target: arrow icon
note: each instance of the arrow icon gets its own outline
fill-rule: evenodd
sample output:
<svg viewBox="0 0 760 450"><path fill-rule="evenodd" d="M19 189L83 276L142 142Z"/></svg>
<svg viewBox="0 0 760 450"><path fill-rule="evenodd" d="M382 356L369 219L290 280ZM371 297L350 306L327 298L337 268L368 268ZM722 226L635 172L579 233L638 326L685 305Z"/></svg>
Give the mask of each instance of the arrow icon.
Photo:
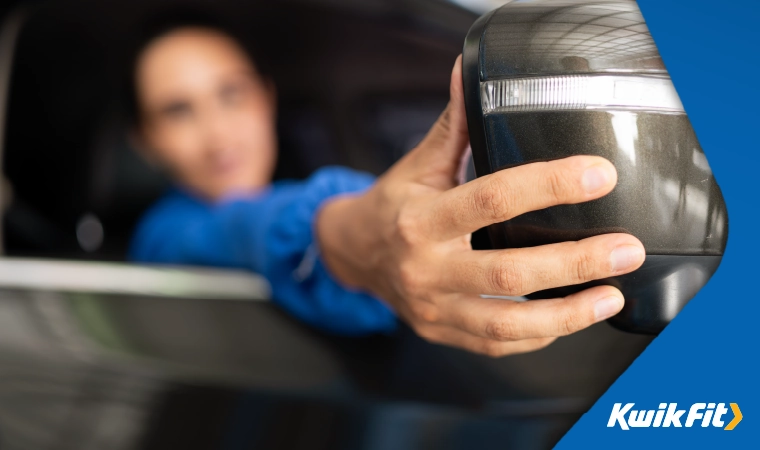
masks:
<svg viewBox="0 0 760 450"><path fill-rule="evenodd" d="M734 418L723 430L733 430L742 420L743 416L741 412L737 403L730 403L730 406L734 414Z"/></svg>

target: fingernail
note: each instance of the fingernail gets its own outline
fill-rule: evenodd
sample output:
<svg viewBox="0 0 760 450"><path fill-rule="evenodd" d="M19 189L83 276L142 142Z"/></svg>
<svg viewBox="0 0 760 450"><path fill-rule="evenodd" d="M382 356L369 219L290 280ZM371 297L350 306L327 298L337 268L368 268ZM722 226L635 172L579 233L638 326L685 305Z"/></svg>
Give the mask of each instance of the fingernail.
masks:
<svg viewBox="0 0 760 450"><path fill-rule="evenodd" d="M595 320L600 321L606 319L618 313L622 309L624 302L620 297L614 296L609 296L596 301L594 306Z"/></svg>
<svg viewBox="0 0 760 450"><path fill-rule="evenodd" d="M612 178L609 171L600 166L595 166L585 170L582 179L582 184L585 191L590 194L595 192L608 185Z"/></svg>
<svg viewBox="0 0 760 450"><path fill-rule="evenodd" d="M623 245L614 249L610 254L612 270L616 272L631 269L639 265L645 259L645 252L641 247L632 245Z"/></svg>

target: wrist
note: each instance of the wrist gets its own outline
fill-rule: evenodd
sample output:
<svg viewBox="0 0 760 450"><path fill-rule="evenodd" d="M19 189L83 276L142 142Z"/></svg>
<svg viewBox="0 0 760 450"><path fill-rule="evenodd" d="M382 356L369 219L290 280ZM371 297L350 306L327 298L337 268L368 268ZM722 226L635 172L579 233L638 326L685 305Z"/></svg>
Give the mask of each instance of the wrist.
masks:
<svg viewBox="0 0 760 450"><path fill-rule="evenodd" d="M360 223L365 216L361 210L362 206L363 195L340 195L327 200L318 213L316 221L316 236L324 265L337 281L347 287L362 289L367 289L363 274L361 259L357 255L362 255L367 247L365 241L369 230Z"/></svg>

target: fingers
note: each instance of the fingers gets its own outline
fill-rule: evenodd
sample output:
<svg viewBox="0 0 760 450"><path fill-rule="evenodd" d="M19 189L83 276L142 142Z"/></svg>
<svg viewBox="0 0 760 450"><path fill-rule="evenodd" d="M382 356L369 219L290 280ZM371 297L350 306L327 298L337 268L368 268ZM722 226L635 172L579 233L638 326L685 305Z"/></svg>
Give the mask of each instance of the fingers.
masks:
<svg viewBox="0 0 760 450"><path fill-rule="evenodd" d="M439 308L443 315L439 324L448 325L470 334L497 341L509 341L538 338L564 336L578 331L618 313L624 305L623 297L619 290L611 286L597 286L560 299L538 300L519 302L471 297L464 299L451 300L445 307Z"/></svg>
<svg viewBox="0 0 760 450"><path fill-rule="evenodd" d="M509 355L531 352L544 348L554 342L555 338L551 337L547 338L528 339L516 341L501 341L484 338L467 333L452 327L440 325L421 325L415 330L419 336L430 342L455 347L475 353L486 355L494 358Z"/></svg>
<svg viewBox="0 0 760 450"><path fill-rule="evenodd" d="M561 204L573 204L588 201L604 196L613 189L617 181L617 174L613 165L604 158L593 156L573 156L555 161L533 163L500 171L477 179L442 193L432 204L428 213L424 215L424 227L432 239L447 240L469 233L486 226L504 221L526 212Z"/></svg>
<svg viewBox="0 0 760 450"><path fill-rule="evenodd" d="M409 163L414 167L410 174L424 184L441 189L447 189L456 185L455 176L463 153L469 142L469 136L467 126L462 83L462 65L460 54L455 63L452 72L450 87L450 99L448 105L423 140L409 155Z"/></svg>
<svg viewBox="0 0 760 450"><path fill-rule="evenodd" d="M541 290L584 283L630 272L639 268L645 259L645 250L641 242L632 235L619 233L596 236L576 242L566 242L529 248L487 251L467 251L459 253L440 267L441 278L438 282L440 286L455 292L495 295L520 296Z"/></svg>
<svg viewBox="0 0 760 450"><path fill-rule="evenodd" d="M446 108L419 146L431 149L430 153L438 157L458 157L469 141L463 92L461 54L456 59L453 70L450 85L450 99Z"/></svg>

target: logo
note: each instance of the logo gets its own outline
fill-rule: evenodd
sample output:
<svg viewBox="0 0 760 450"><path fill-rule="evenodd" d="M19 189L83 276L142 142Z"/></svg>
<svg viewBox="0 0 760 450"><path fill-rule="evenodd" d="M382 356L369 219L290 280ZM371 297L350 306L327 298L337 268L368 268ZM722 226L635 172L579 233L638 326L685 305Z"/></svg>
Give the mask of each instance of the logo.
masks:
<svg viewBox="0 0 760 450"><path fill-rule="evenodd" d="M624 405L615 402L606 427L618 426L623 430L629 430L630 428L669 427L679 428L684 427L689 428L694 426L723 428L725 430L733 430L741 421L743 417L737 403L729 403L734 418L726 425L723 418L729 411L725 403L696 403L691 406L688 411L684 409L678 409L677 403L660 403L657 410L634 410L635 403L628 403ZM687 414L682 425L681 420Z"/></svg>

